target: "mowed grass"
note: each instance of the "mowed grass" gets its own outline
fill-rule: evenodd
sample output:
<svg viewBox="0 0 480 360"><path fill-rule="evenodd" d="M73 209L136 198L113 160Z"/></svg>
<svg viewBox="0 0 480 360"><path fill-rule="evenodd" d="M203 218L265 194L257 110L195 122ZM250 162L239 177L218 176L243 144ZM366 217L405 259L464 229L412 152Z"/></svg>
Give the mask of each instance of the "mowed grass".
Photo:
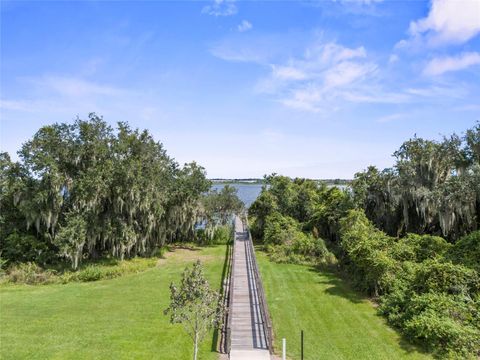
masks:
<svg viewBox="0 0 480 360"><path fill-rule="evenodd" d="M304 360L336 359L430 359L431 357L405 341L397 332L388 326L383 318L377 314L373 304L350 289L348 285L335 275L327 272L320 272L310 266L271 263L263 252L258 251L257 256L274 328L276 353L281 354L282 338L287 338L287 358L292 359L300 359L300 331L304 330Z"/></svg>
<svg viewBox="0 0 480 360"><path fill-rule="evenodd" d="M11 286L0 288L0 359L190 359L192 355L192 342L180 324L170 325L169 318L162 313L169 303L169 286L171 281L179 282L185 265L191 265L197 258L201 260L205 269L205 273L213 287L220 288L226 250L225 245L191 250L178 250L168 255L166 260L161 260L158 266L141 273L126 275L118 278L88 283L70 283L65 285ZM218 354L213 351L213 333L208 335L200 347L199 359L218 359Z"/></svg>

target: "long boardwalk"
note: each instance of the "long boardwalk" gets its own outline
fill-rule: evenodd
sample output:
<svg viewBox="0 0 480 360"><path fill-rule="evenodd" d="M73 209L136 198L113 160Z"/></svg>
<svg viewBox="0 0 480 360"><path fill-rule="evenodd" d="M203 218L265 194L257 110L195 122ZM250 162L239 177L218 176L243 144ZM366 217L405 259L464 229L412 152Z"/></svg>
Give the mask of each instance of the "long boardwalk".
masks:
<svg viewBox="0 0 480 360"><path fill-rule="evenodd" d="M249 243L249 234L247 230L239 217L235 218L235 236L233 280L233 294L230 305L231 323L231 337L230 360L269 360L270 357L264 323L259 297L259 291L254 274L253 254Z"/></svg>

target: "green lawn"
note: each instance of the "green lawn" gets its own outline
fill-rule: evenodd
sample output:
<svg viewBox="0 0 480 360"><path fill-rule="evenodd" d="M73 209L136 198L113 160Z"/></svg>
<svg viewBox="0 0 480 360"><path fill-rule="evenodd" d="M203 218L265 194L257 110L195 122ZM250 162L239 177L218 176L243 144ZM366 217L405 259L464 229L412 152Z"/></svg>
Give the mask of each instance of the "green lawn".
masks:
<svg viewBox="0 0 480 360"><path fill-rule="evenodd" d="M318 271L307 266L271 263L263 252L257 252L258 261L266 293L274 328L276 353L281 353L281 338L287 338L287 356L291 359L300 359L300 331L304 329L305 339L305 360L336 359L426 359L431 357L421 353L418 349L404 341L398 333L388 326L383 318L377 314L373 304L350 289L343 281L333 274Z"/></svg>
<svg viewBox="0 0 480 360"><path fill-rule="evenodd" d="M7 359L190 359L192 355L192 342L180 325L169 325L169 319L162 314L169 302L169 285L172 280L178 281L185 266L199 257L204 264L207 277L213 286L220 287L225 257L226 246L207 247L197 251L178 250L171 254L156 267L137 274L126 275L119 278L88 283L70 283L65 285L9 286L0 288L0 359ZM200 349L200 359L218 359L218 354L212 351L213 333L206 338Z"/></svg>

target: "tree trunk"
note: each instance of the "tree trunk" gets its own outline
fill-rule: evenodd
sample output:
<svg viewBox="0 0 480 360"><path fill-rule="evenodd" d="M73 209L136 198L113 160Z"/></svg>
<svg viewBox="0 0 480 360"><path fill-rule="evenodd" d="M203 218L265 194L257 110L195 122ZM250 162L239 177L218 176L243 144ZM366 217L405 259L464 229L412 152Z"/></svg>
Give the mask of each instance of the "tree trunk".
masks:
<svg viewBox="0 0 480 360"><path fill-rule="evenodd" d="M194 339L194 355L193 359L196 360L197 360L198 344L198 336L196 331Z"/></svg>

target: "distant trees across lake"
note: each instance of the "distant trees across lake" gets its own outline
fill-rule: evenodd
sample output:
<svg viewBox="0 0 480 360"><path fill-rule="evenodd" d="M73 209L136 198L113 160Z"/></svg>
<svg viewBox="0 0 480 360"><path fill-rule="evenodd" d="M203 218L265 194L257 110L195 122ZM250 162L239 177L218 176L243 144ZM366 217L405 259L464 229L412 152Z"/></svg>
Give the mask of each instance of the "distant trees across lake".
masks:
<svg viewBox="0 0 480 360"><path fill-rule="evenodd" d="M267 184L268 182L265 177L263 178L252 178L230 179L215 178L209 179L215 184ZM348 185L353 181L350 179L311 179L314 181L328 185Z"/></svg>

